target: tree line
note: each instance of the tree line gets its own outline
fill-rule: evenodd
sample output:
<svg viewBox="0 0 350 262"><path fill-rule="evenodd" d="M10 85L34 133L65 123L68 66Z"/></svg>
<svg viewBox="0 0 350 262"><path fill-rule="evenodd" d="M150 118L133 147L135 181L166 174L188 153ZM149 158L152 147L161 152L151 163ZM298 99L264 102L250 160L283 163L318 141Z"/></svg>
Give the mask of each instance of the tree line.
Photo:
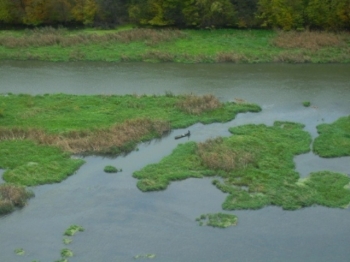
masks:
<svg viewBox="0 0 350 262"><path fill-rule="evenodd" d="M126 23L131 23L146 26L189 28L220 28L224 27L241 28L280 28L286 30L297 29L350 30L350 0L0 0L0 25L24 25L28 26L49 25L80 25L108 27Z"/></svg>

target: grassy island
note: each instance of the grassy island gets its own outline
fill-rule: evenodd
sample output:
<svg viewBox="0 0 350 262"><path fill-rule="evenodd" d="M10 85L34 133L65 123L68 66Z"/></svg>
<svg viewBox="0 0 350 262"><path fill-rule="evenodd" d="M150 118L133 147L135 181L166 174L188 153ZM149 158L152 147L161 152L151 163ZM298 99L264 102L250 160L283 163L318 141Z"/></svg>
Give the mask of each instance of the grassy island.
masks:
<svg viewBox="0 0 350 262"><path fill-rule="evenodd" d="M315 140L313 146L313 151L322 157L331 157L350 156L350 116L346 116L339 119L331 124L322 124L317 126L317 130L319 135Z"/></svg>
<svg viewBox="0 0 350 262"><path fill-rule="evenodd" d="M227 29L205 30L177 30L123 27L113 30L82 29L80 30L54 29L50 27L14 31L8 30L0 31L0 60L32 60L55 61L101 61L114 62L133 61L156 62L205 63L219 63L223 62L240 63L280 62L293 63L350 63L350 34L346 32L333 33L325 31L321 32L295 31L288 32L268 30L249 30Z"/></svg>
<svg viewBox="0 0 350 262"><path fill-rule="evenodd" d="M191 142L179 145L171 154L158 163L149 165L141 170L134 173L134 177L139 179L137 185L140 190L144 191L165 190L171 181L181 180L191 177L199 178L207 176L215 177L212 184L228 195L222 206L224 210L253 209L258 209L268 205L279 206L286 210L293 210L314 205L321 205L329 207L346 207L350 202L349 177L343 174L326 171L311 173L309 177L301 179L294 166L293 156L310 151L311 137L307 132L303 131L303 125L289 122L275 122L273 126L259 125L247 125L231 128L232 137L211 139L201 143Z"/></svg>
<svg viewBox="0 0 350 262"><path fill-rule="evenodd" d="M240 104L230 102L222 103L215 97L211 95L198 96L192 95L186 95L176 96L168 92L165 96L127 95L123 96L111 95L81 96L60 94L34 96L6 94L0 95L0 168L6 169L3 177L6 182L29 186L58 182L72 174L83 164L83 160L70 158L72 154L111 154L116 155L129 152L134 149L139 142L162 136L174 128L186 127L197 122L207 123L218 122L226 122L233 119L240 112L258 112L262 109L258 105L244 103Z"/></svg>

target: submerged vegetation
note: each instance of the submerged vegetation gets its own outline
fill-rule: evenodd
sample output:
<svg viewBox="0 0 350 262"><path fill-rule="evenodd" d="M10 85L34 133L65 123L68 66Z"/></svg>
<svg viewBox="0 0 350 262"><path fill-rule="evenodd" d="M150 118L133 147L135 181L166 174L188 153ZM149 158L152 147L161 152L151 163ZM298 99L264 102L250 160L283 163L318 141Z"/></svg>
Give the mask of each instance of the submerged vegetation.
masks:
<svg viewBox="0 0 350 262"><path fill-rule="evenodd" d="M350 114L349 116L343 117L331 124L322 124L317 126L317 130L319 135L315 140L313 146L313 151L322 157L333 157L350 156Z"/></svg>
<svg viewBox="0 0 350 262"><path fill-rule="evenodd" d="M312 173L307 179L301 179L294 167L293 156L310 151L311 137L308 133L302 130L303 125L289 122L275 122L273 126L259 125L248 125L230 128L230 132L235 135L227 138L210 139L203 143L197 143L191 142L179 145L170 156L166 157L157 164L152 164L134 173L134 177L139 179L137 185L140 190L145 191L164 190L171 181L181 180L191 177L217 176L222 178L222 182L215 178L212 183L220 190L228 195L222 206L226 210L249 209L258 209L268 205L279 206L287 210L293 210L318 204L331 207L346 207L350 202L350 191L347 187L350 182L350 178L343 174L328 172L320 172Z"/></svg>
<svg viewBox="0 0 350 262"><path fill-rule="evenodd" d="M71 175L85 162L81 159L72 159L70 154L111 154L115 155L132 151L139 142L162 136L174 128L186 127L197 122L207 123L216 122L225 122L233 119L240 112L257 112L261 110L259 106L251 104L221 103L212 95L199 96L189 95L176 96L169 93L164 96L128 95L123 96L111 95L80 96L60 94L31 96L22 94L18 95L8 94L0 96L0 107L2 113L0 119L0 168L6 169L3 177L5 181L28 186L59 182Z"/></svg>
<svg viewBox="0 0 350 262"><path fill-rule="evenodd" d="M202 215L198 218L195 220L198 221L200 226L205 225L209 226L222 228L226 228L230 226L234 226L236 225L238 220L237 216L229 214L220 213L217 213L213 214L208 214Z"/></svg>
<svg viewBox="0 0 350 262"><path fill-rule="evenodd" d="M24 187L10 184L0 184L0 215L11 213L15 208L19 208L24 207L27 202L28 199L34 196L34 194L32 191L28 190Z"/></svg>
<svg viewBox="0 0 350 262"><path fill-rule="evenodd" d="M55 61L101 61L114 62L133 61L156 62L205 63L220 63L224 62L239 63L276 62L298 63L313 62L311 63L350 62L350 34L346 32L314 32L310 31L294 32L281 32L269 30L246 30L228 29L206 30L193 30L134 28L128 28L113 30L73 30L45 28L21 31L0 31L0 60L32 60Z"/></svg>

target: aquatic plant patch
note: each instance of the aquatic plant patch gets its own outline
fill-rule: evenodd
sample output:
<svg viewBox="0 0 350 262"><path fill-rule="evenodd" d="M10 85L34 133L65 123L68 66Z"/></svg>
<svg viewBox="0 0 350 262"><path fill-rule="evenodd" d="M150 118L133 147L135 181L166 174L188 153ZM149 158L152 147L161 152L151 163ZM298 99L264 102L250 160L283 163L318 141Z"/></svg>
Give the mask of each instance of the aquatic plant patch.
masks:
<svg viewBox="0 0 350 262"><path fill-rule="evenodd" d="M105 166L104 171L104 172L109 173L116 173L122 170L119 169L119 171L115 166L107 165L109 166Z"/></svg>
<svg viewBox="0 0 350 262"><path fill-rule="evenodd" d="M18 248L14 250L15 254L22 256L26 253L25 252L23 248Z"/></svg>
<svg viewBox="0 0 350 262"><path fill-rule="evenodd" d="M322 124L317 126L317 130L319 135L315 140L313 144L313 151L317 154L322 157L333 157L350 156L350 115L348 116L342 117L337 120L333 123L329 124Z"/></svg>
<svg viewBox="0 0 350 262"><path fill-rule="evenodd" d="M156 257L156 255L154 254L140 254L135 256L134 255L134 259L152 259Z"/></svg>
<svg viewBox="0 0 350 262"><path fill-rule="evenodd" d="M311 103L310 101L304 101L303 104L304 107L310 107Z"/></svg>
<svg viewBox="0 0 350 262"><path fill-rule="evenodd" d="M200 226L205 225L213 227L225 228L236 225L238 220L237 216L230 214L220 213L216 213L214 214L206 214L202 215L198 218L196 220L199 224Z"/></svg>
<svg viewBox="0 0 350 262"><path fill-rule="evenodd" d="M24 207L27 202L28 199L34 196L34 193L31 191L22 186L15 185L11 184L0 184L0 215L6 214L12 212L16 207L19 208Z"/></svg>
<svg viewBox="0 0 350 262"><path fill-rule="evenodd" d="M312 173L307 180L300 180L299 174L295 171L294 156L310 151L311 136L303 130L303 124L276 121L273 126L259 125L248 125L231 128L232 137L211 139L199 144L192 142L179 145L173 152L158 163L149 165L139 171L134 172L133 176L138 179L137 185L140 190L144 191L165 190L171 181L181 180L191 177L200 178L206 176L214 176L221 177L221 180L216 179L212 182L217 188L228 195L222 206L225 210L258 209L268 205L279 206L287 210L292 210L313 205L322 205L332 207L343 207L350 203L350 190L344 187L350 183L350 178L344 175L330 172L322 172Z"/></svg>
<svg viewBox="0 0 350 262"><path fill-rule="evenodd" d="M72 257L74 255L72 251L70 250L71 249L65 248L61 250L61 256L63 259L66 258Z"/></svg>
<svg viewBox="0 0 350 262"><path fill-rule="evenodd" d="M85 229L81 226L77 225L71 225L64 233L65 236L73 236L78 232L83 232L84 230Z"/></svg>

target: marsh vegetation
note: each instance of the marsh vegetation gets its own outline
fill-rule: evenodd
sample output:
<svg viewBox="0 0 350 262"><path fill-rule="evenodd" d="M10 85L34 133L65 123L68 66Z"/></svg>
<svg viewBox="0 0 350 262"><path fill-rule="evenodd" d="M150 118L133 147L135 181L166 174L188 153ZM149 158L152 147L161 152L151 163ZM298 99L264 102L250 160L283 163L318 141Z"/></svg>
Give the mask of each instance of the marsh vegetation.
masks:
<svg viewBox="0 0 350 262"><path fill-rule="evenodd" d="M293 161L294 156L310 151L311 137L307 132L303 130L303 125L297 123L276 121L273 126L259 125L245 125L228 129L233 135L229 137L220 137L201 143L191 142L179 145L173 152L158 163L149 165L139 171L134 172L134 177L139 179L137 185L140 190L144 191L165 190L171 181L181 180L192 177L199 178L207 176L213 176L221 179L214 179L213 184L220 190L228 195L221 207L226 210L257 209L270 205L279 206L286 210L293 210L314 205L345 208L350 202L350 192L348 188L350 179L347 175L328 171L312 172L309 177L302 179L295 170L295 165Z"/></svg>
<svg viewBox="0 0 350 262"><path fill-rule="evenodd" d="M0 167L6 169L3 176L5 181L28 186L59 182L71 175L85 162L81 159L70 158L72 154L111 154L116 155L133 151L139 142L161 137L174 128L186 127L197 122L207 123L218 122L225 122L233 119L240 112L257 112L261 110L259 106L251 104L238 104L231 102L221 103L212 95L197 96L189 95L176 96L169 93L164 96L129 95L121 96L112 95L80 96L59 94L53 95L15 95L9 94L0 96L0 105L2 112L0 134Z"/></svg>

